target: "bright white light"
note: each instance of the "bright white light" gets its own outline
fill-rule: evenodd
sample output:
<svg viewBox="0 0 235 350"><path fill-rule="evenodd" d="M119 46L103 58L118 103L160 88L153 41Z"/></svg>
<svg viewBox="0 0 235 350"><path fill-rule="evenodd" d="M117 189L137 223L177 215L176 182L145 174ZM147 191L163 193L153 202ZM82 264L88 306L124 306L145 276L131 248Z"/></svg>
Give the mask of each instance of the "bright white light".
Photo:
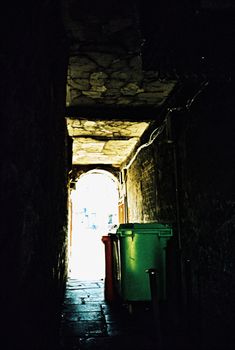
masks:
<svg viewBox="0 0 235 350"><path fill-rule="evenodd" d="M95 280L104 278L105 272L105 268L104 245L101 240L103 235L107 235L111 227L118 224L118 191L116 182L108 175L99 173L88 173L80 178L77 183L76 189L72 194L72 250L70 260L70 277L77 278L81 280Z"/></svg>

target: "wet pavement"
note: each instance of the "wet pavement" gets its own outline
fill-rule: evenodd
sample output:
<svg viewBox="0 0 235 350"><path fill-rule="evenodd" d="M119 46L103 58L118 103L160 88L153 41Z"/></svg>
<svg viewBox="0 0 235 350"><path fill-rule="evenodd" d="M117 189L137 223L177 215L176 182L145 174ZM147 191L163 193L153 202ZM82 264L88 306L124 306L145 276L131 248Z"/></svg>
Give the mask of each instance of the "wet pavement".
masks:
<svg viewBox="0 0 235 350"><path fill-rule="evenodd" d="M161 348L157 346L156 331L153 326L151 309L149 305L141 303L132 306L132 311L129 305L119 302L110 304L104 300L104 284L102 280L98 281L81 281L74 279L69 279L67 283L66 293L61 316L60 345L61 350L80 350L91 349L104 350L108 349L151 350Z"/></svg>

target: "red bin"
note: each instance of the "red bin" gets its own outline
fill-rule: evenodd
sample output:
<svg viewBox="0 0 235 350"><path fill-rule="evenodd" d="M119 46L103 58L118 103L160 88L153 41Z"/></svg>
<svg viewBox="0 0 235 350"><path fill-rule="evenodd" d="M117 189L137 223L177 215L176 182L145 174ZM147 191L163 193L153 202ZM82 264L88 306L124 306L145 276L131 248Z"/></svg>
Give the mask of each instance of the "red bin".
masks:
<svg viewBox="0 0 235 350"><path fill-rule="evenodd" d="M105 245L105 283L104 288L105 286L104 295L105 293L105 298L108 302L112 302L116 300L117 298L117 294L115 286L114 269L113 245L113 239L110 235L108 236L102 236L102 241Z"/></svg>

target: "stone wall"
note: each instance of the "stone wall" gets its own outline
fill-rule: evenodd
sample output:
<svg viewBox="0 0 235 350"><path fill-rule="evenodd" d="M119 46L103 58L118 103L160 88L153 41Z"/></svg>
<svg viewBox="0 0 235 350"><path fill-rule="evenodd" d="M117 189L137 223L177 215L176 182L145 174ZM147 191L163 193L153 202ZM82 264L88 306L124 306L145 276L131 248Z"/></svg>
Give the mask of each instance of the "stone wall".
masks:
<svg viewBox="0 0 235 350"><path fill-rule="evenodd" d="M127 198L128 210L128 222L150 222L159 221L167 223L176 223L176 210L175 187L174 160L173 144L168 143L168 137L166 128L165 126L153 144L152 144L146 148L141 149L132 165L128 169L126 173Z"/></svg>
<svg viewBox="0 0 235 350"><path fill-rule="evenodd" d="M151 222L156 221L157 217L156 212L156 190L155 167L152 149L147 150L143 150L140 155L127 172L126 179L127 196L128 216L128 222Z"/></svg>
<svg viewBox="0 0 235 350"><path fill-rule="evenodd" d="M41 1L31 5L22 3L8 9L6 29L1 48L1 130L1 206L0 265L1 287L0 293L1 315L1 344L4 349L49 349L54 345L58 322L58 313L66 276L67 175L65 170L67 165L66 138L66 127L64 117L66 70L67 62L63 30L58 10L53 1Z"/></svg>
<svg viewBox="0 0 235 350"><path fill-rule="evenodd" d="M114 105L118 107L122 106L161 105L172 90L176 82L173 80L160 80L158 72L151 71L145 72L142 69L142 65L141 48L143 43L143 39L139 27L138 15L134 4L131 0L129 6L123 6L121 2L111 1L106 6L107 13L100 13L96 6L87 8L83 5L71 0L65 2L64 11L64 19L70 41L70 57L68 71L67 100L67 106L94 105Z"/></svg>

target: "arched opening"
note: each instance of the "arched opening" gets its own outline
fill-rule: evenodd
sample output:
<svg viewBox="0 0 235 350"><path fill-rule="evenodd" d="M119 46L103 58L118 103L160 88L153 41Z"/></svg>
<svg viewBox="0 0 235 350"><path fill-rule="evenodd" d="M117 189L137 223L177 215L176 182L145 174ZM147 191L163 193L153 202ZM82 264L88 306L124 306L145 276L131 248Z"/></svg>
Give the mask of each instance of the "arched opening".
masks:
<svg viewBox="0 0 235 350"><path fill-rule="evenodd" d="M118 202L119 196L118 181L112 174L107 171L101 170L93 170L81 175L76 184L76 188L71 192L71 224L69 264L69 277L81 280L97 280L104 279L105 275L105 256L104 245L101 240L103 235L107 235L118 223Z"/></svg>

